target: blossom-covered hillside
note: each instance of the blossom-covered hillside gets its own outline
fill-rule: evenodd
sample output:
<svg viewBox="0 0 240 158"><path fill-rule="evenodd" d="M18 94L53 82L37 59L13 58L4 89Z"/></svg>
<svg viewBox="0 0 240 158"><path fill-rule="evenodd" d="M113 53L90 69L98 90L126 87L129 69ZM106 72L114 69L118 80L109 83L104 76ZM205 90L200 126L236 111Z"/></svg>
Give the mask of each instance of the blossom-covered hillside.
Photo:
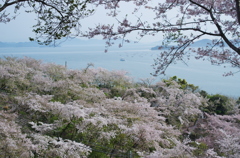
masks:
<svg viewBox="0 0 240 158"><path fill-rule="evenodd" d="M124 71L109 71L100 68L94 69L89 65L83 70L71 70L59 65L46 63L30 58L15 58L7 57L0 60L0 157L23 158L35 157L74 158L86 157L93 158L137 158L141 157L148 158L191 158L195 157L204 158L235 158L240 157L240 128L239 101L218 94L210 95L185 81L176 77L161 81L153 85L146 84L148 82L135 83L128 77Z"/></svg>

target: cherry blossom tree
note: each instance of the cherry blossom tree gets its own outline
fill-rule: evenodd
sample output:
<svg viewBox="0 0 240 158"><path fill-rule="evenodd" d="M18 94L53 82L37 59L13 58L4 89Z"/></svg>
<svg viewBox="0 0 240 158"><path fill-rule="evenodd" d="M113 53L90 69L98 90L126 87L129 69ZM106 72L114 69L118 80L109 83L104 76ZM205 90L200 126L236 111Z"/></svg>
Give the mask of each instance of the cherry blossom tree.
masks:
<svg viewBox="0 0 240 158"><path fill-rule="evenodd" d="M45 63L29 58L14 58L8 57L0 60L0 155L7 157L86 157L128 157L129 153L134 157L146 157L150 158L159 157L167 158L172 157L180 158L205 157L216 158L231 157L239 157L240 126L239 101L233 100L225 103L232 107L231 112L221 115L206 112L206 107L211 106L210 102L198 93L192 90L187 82L175 77L161 81L153 85L141 84L134 83L126 76L124 71L109 71L100 68L96 69L68 70L63 66ZM118 87L121 93L111 91Z"/></svg>
<svg viewBox="0 0 240 158"><path fill-rule="evenodd" d="M107 11L108 10L107 15L114 17L117 21L118 25L108 24L99 24L89 30L84 36L91 38L101 34L107 41L107 45L110 46L114 43L113 41L120 38L124 41L128 43L127 35L136 31L138 40L145 36L149 35L152 36L163 35L163 41L162 46L168 46L169 50L163 50L155 61L154 65L155 71L154 75L164 74L168 66L178 61L184 62L193 56L197 59L209 59L212 64L219 65L229 63L233 67L240 68L240 61L239 34L240 28L237 20L236 1L234 0L208 0L204 1L200 0L167 0L159 2L154 2L147 0L92 0L91 2L98 6L103 5ZM195 48L190 47L194 42L201 38L213 38L212 42L208 43L205 47ZM132 12L137 20L133 21L131 15L127 15L124 17L118 17L118 16L125 5L133 5ZM145 11L154 12L154 16L146 18L141 18ZM234 72L229 72L224 75L232 75ZM159 47L160 50L163 47Z"/></svg>

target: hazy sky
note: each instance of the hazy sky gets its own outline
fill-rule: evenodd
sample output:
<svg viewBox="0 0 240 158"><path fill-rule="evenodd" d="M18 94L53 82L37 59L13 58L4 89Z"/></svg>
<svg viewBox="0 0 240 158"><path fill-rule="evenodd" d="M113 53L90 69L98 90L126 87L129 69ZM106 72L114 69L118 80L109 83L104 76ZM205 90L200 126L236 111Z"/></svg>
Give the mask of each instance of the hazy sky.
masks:
<svg viewBox="0 0 240 158"><path fill-rule="evenodd" d="M5 42L23 42L28 41L29 37L35 37L35 35L32 31L32 26L37 22L33 19L36 19L35 14L31 14L27 13L24 12L23 7L16 19L6 24L0 23L0 41ZM116 19L111 18L106 16L106 13L105 13L103 8L98 8L93 16L87 18L82 20L83 30L86 30L89 26L93 26L99 23L116 23ZM133 21L137 19L138 16L141 16L143 18L152 19L148 17L153 17L153 13L148 12L140 13L137 15L132 15L131 13L133 9L130 5L126 5L121 9L122 14L120 14L118 18L120 19L124 18L127 13L129 17L133 19ZM152 36L143 38L140 42L152 42L159 41L162 39L160 34L159 36L153 37ZM136 34L133 33L133 34L129 36L130 40L135 40ZM7 9L10 10L11 12L11 9ZM100 36L99 39L101 39Z"/></svg>
<svg viewBox="0 0 240 158"><path fill-rule="evenodd" d="M6 24L0 23L0 41L5 42L22 42L29 41L29 37L35 37L35 35L32 31L32 26L37 23L35 22L36 16L37 15L33 14L25 13L23 7L19 12L19 14L16 19ZM155 14L147 9L144 9L145 6L140 6L140 10L138 13L132 14L135 5L130 5L132 4L128 2L122 2L121 7L121 13L116 17L120 20L121 20L127 15L131 22L134 24L137 19L137 18L141 17L142 22L143 21L145 20L150 22L150 24L152 20L155 16ZM89 26L90 27L100 23L105 23L112 24L117 22L118 21L114 18L113 18L106 16L106 12L104 8L103 7L101 8L99 7L95 10L95 14L82 20L81 21L82 26L82 30L87 30ZM161 41L162 39L162 34L159 34L155 36L147 36L143 38L142 38L140 42L154 42ZM136 33L133 33L127 37L131 40L136 40ZM176 14L176 11L169 13L170 18L174 19ZM149 5L151 5L155 6L157 2L158 1L149 1ZM13 8L8 8L7 12L8 11L13 11ZM213 38L210 36L206 36L203 38ZM98 39L102 39L100 36Z"/></svg>
<svg viewBox="0 0 240 158"><path fill-rule="evenodd" d="M16 19L11 21L11 22L4 24L5 23L0 23L0 41L5 42L15 42L24 41L28 41L28 37L33 36L34 36L34 33L32 33L31 28L33 24L34 15L27 14L23 12L24 13L20 13L20 15L18 15Z"/></svg>

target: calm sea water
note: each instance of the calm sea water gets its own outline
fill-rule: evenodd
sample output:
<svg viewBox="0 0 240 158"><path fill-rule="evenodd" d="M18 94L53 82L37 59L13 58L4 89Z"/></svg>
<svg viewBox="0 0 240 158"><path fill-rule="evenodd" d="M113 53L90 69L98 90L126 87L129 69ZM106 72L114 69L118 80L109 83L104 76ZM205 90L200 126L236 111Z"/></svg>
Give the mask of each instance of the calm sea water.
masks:
<svg viewBox="0 0 240 158"><path fill-rule="evenodd" d="M50 62L62 65L65 65L66 61L68 68L73 69L82 69L86 67L88 63L93 63L95 68L100 67L110 70L125 70L130 73L128 74L138 80L141 78L151 78L150 73L154 72L152 65L154 61L158 54L158 51L151 51L149 45L142 45L138 44L120 48L122 49L114 48L110 48L108 52L104 54L104 46L99 46L95 45L89 46L74 46L54 47L56 48L49 47L37 48L33 47L7 48L0 48L0 58L3 58L4 56L21 57L27 56L36 59L40 59L44 62ZM236 97L240 97L240 73L238 73L233 76L227 77L222 77L223 73L230 70L234 71L238 71L231 68L225 68L218 66L214 66L209 63L210 62L198 60L190 60L187 67L184 63L180 63L170 66L166 73L166 76L161 76L157 77L155 81L159 81L163 78L167 78L175 75L188 81L188 83L191 83L200 87L200 89L204 90L211 94L215 94L217 93L229 96ZM126 61L121 61L122 58Z"/></svg>

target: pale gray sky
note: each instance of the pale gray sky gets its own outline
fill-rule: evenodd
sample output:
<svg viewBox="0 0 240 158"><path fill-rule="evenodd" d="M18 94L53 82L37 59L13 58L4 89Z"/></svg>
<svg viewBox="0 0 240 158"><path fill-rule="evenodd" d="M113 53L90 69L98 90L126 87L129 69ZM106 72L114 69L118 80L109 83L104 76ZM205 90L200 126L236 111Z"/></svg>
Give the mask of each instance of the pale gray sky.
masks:
<svg viewBox="0 0 240 158"><path fill-rule="evenodd" d="M19 14L16 19L11 21L11 22L4 24L5 23L0 23L0 41L5 42L20 42L28 41L28 37L33 36L34 36L34 33L33 33L31 28L33 24L35 16L33 15L22 12L22 13Z"/></svg>
<svg viewBox="0 0 240 158"><path fill-rule="evenodd" d="M23 10L19 11L19 14L16 19L11 21L11 22L4 24L5 23L0 23L0 41L3 42L25 42L29 41L29 37L35 37L35 35L32 31L32 27L36 22L34 19L36 18L34 14L25 13L23 9L25 9L23 7L22 9ZM82 20L82 25L83 25L82 29L86 31L89 26L94 26L95 24L102 23L116 23L116 19L108 17L105 12L103 8L98 8L93 16L87 18ZM125 5L122 8L121 12L123 12L119 15L119 19L124 18L127 13L129 18L133 20L133 24L135 19L137 19L137 16L141 16L141 17L149 20L152 18L149 18L154 16L153 13L149 12L140 13L137 15L132 15L131 13L133 9L130 5ZM162 39L160 34L159 36L151 37L153 36L146 37L141 40L141 42L154 42L159 41ZM128 38L131 40L136 40L136 33L132 33ZM9 12L10 11L14 9L8 8ZM97 38L101 40L101 37Z"/></svg>
<svg viewBox="0 0 240 158"><path fill-rule="evenodd" d="M5 42L24 42L29 41L29 37L35 37L35 35L32 31L32 26L37 22L33 19L36 19L35 14L29 14L24 12L24 8L21 8L20 13L15 20L13 20L10 22L6 24L0 23L0 41ZM145 6L141 6L140 12L137 13L133 15L132 12L134 10L134 6L129 3L123 2L122 1L121 7L121 12L118 17L119 20L122 20L127 14L128 16L128 20L129 18L134 25L134 21L136 21L138 17L141 17L142 21L146 20L147 21L151 22L152 20L155 16L155 14L147 9L144 9ZM113 18L106 16L106 12L104 8L102 8L98 7L94 15L86 18L81 21L82 26L82 30L87 30L89 26L90 27L100 23L108 23L112 24L117 22L115 18ZM155 42L163 40L162 39L162 35L161 33L154 36L147 36L143 38L142 38L140 42L147 43ZM132 40L136 40L137 33L136 32L129 35L128 39ZM174 11L169 14L174 20L176 13L176 11ZM149 5L155 5L156 1L149 1ZM8 8L9 12L13 10L13 8ZM211 38L213 37L207 36L203 38ZM98 39L102 39L100 36Z"/></svg>

